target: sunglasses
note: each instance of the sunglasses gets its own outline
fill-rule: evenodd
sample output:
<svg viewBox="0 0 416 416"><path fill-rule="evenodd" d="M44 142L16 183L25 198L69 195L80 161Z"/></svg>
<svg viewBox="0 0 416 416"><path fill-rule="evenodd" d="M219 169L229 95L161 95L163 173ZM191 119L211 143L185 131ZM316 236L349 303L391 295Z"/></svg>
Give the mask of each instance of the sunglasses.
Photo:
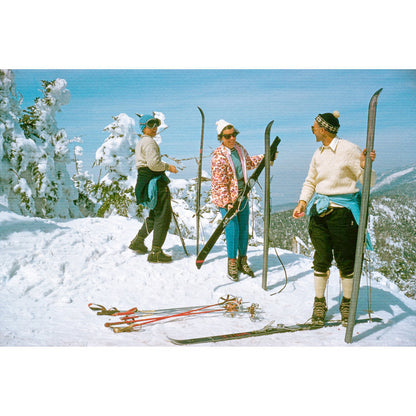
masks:
<svg viewBox="0 0 416 416"><path fill-rule="evenodd" d="M240 133L238 131L234 131L234 133L228 134L223 134L222 137L227 140L228 140L232 137L238 137L236 136Z"/></svg>
<svg viewBox="0 0 416 416"><path fill-rule="evenodd" d="M315 129L314 126L311 126L312 133L314 133ZM322 128L322 127L318 125L318 129Z"/></svg>
<svg viewBox="0 0 416 416"><path fill-rule="evenodd" d="M161 125L161 121L158 119L151 119L146 122L146 127L151 128L151 129L155 127L155 126L159 127Z"/></svg>

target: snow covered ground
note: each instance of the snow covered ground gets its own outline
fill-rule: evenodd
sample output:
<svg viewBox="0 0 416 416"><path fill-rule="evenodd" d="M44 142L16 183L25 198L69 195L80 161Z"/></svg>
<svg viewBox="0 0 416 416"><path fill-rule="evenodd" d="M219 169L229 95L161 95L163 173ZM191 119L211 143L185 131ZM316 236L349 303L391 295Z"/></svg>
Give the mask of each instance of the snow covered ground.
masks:
<svg viewBox="0 0 416 416"><path fill-rule="evenodd" d="M9 416L31 413L51 415L120 414L135 411L145 414L211 415L220 409L246 415L255 413L274 414L280 409L289 414L305 414L321 391L338 393L341 381L322 387L332 375L338 379L343 371L355 369L341 378L350 384L357 375L370 381L364 389L373 396L385 388L386 378L414 367L414 360L409 357L409 349L394 349L393 357L383 348L358 348L354 347L416 346L416 301L407 298L387 279L372 282L372 307L374 315L383 319L383 323L356 325L352 345L344 342L345 329L339 327L250 338L200 346L181 347L170 344L168 337L184 338L243 331L261 328L270 322L289 324L305 322L310 316L313 298L313 282L310 259L284 250L278 250L288 274L288 286L279 294L269 296L284 286L284 272L271 249L269 258L268 291L261 289L262 248L249 248L249 259L257 276L253 279L245 276L236 284L225 277L226 251L222 243L217 244L200 271L195 268L195 240L185 240L190 256L186 256L177 236L169 234L164 248L175 258L171 264L149 264L145 258L130 251L128 245L140 226L137 220L120 217L53 220L18 216L0 205L0 342L1 390L4 396L1 407ZM193 317L146 326L139 332L117 334L103 324L112 318L97 315L86 306L92 301L107 307L153 309L214 303L225 294L239 296L246 304L257 303L261 308L260 320L251 321L246 314L232 318L219 315ZM377 400L377 404L368 402L366 408L379 414L407 414L412 383L399 383L389 387L389 395ZM339 282L334 269L328 292L329 317L338 317ZM367 306L366 287L360 293L357 316L365 317ZM322 410L319 414L332 414L334 404ZM349 414L349 407L342 407L335 414ZM337 394L324 400L337 402ZM284 401L261 400L277 398L283 395ZM72 348L87 347L120 347L118 348ZM157 348L119 348L132 346ZM375 362L369 373L369 362ZM391 398L403 395L400 401ZM367 400L368 394L359 399Z"/></svg>
<svg viewBox="0 0 416 416"><path fill-rule="evenodd" d="M257 276L253 279L243 275L237 284L225 278L226 250L222 243L217 244L200 270L195 268L195 240L185 240L190 256L186 256L177 236L169 234L164 247L175 258L171 264L149 264L144 255L137 255L127 247L141 225L137 220L121 217L56 220L23 217L12 213L2 206L0 214L1 237L0 246L0 346L172 346L167 337L184 338L251 330L261 328L272 321L287 324L303 323L310 317L313 299L313 280L310 259L284 250L278 250L287 271L289 284L280 294L269 296L282 288L285 280L283 270L272 250L269 257L268 292L261 289L262 248L249 247L249 259ZM379 282L373 280L371 284L371 305L374 315L383 319L383 323L359 324L354 329L353 346L416 346L416 301L405 297L389 280L381 278ZM243 302L259 304L262 311L257 321L252 321L244 314L233 318L220 315L195 317L149 325L138 332L116 334L103 324L111 319L105 316L98 316L87 307L90 302L101 304L107 307L153 309L210 304L227 294L241 297ZM304 332L280 334L230 341L210 346L347 346L344 341L345 330L339 327ZM339 281L335 267L330 280L328 295L328 317L338 318ZM363 277L357 313L357 317L367 317L367 281Z"/></svg>

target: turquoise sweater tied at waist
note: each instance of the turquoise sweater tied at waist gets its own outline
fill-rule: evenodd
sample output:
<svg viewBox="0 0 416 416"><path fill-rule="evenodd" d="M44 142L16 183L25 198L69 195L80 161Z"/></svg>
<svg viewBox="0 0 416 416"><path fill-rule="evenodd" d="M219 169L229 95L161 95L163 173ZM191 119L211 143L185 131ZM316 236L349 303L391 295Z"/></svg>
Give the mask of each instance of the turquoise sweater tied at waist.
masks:
<svg viewBox="0 0 416 416"><path fill-rule="evenodd" d="M148 195L149 199L150 200L141 202L142 205L147 208L151 210L155 208L157 201L158 194L157 189L157 182L161 177L161 175L153 178L149 181L148 186Z"/></svg>
<svg viewBox="0 0 416 416"><path fill-rule="evenodd" d="M329 196L316 193L312 198L308 204L306 210L306 215L310 216L312 208L315 204L316 211L318 215L323 213L328 210L331 201L335 204L340 205L350 210L357 224L359 224L360 214L361 196L361 192L357 192L355 193L347 194L331 195ZM367 231L366 238L366 246L368 250L373 250L373 248L370 237Z"/></svg>

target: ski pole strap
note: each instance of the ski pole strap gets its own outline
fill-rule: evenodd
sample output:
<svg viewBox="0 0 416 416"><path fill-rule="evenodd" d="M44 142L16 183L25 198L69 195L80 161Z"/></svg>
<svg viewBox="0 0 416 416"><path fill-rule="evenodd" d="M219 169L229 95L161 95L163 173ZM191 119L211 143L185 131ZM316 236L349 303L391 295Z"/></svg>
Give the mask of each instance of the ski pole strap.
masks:
<svg viewBox="0 0 416 416"><path fill-rule="evenodd" d="M126 311L117 311L112 314L115 316L122 316L134 314L139 311L138 310L136 307L134 307ZM115 309L117 308L112 308Z"/></svg>
<svg viewBox="0 0 416 416"><path fill-rule="evenodd" d="M222 305L220 304L224 304L228 302L236 302L241 303L241 301L242 299L229 294L226 295L221 297L220 297L217 304ZM212 306L217 306L215 305L214 305Z"/></svg>
<svg viewBox="0 0 416 416"><path fill-rule="evenodd" d="M112 328L113 332L117 333L126 332L136 332L141 330L141 326L138 326L130 325L126 327L116 327Z"/></svg>
<svg viewBox="0 0 416 416"><path fill-rule="evenodd" d="M89 303L88 306L92 311L97 311L97 315L112 315L116 313L119 313L120 311L114 307L109 309L107 309L102 305L91 303Z"/></svg>

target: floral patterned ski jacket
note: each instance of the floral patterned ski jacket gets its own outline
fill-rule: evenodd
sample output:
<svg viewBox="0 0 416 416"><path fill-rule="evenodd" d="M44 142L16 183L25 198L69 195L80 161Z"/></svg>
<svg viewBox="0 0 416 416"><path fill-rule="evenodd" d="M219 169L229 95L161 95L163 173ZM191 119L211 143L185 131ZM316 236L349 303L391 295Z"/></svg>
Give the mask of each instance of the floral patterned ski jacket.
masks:
<svg viewBox="0 0 416 416"><path fill-rule="evenodd" d="M212 202L218 207L224 208L229 204L234 202L237 198L238 194L238 184L234 164L231 158L231 150L224 145L220 145L217 149L214 150L211 162L211 182ZM244 182L247 183L248 179L247 171L256 168L265 155L259 155L250 157L245 148L240 144L237 141L234 146L239 155L243 170Z"/></svg>

